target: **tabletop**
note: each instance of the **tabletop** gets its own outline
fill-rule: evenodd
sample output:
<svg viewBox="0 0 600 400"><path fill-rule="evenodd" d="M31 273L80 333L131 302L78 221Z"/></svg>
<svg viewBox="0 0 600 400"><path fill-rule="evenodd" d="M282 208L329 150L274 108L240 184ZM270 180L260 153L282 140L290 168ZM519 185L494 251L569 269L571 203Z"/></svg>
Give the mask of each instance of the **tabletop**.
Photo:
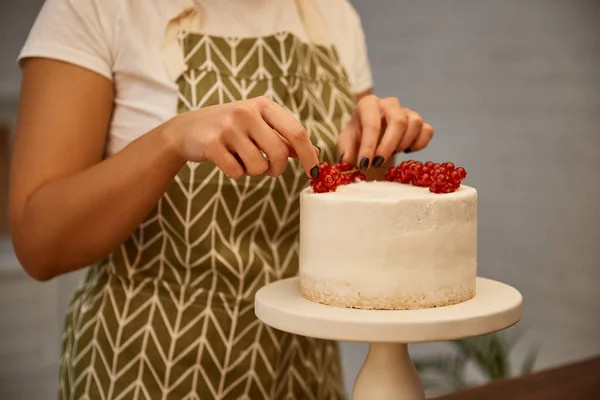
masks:
<svg viewBox="0 0 600 400"><path fill-rule="evenodd" d="M543 371L509 379L495 381L482 386L461 390L447 395L436 397L435 400L501 400L595 400L600 399L600 356L593 358Z"/></svg>

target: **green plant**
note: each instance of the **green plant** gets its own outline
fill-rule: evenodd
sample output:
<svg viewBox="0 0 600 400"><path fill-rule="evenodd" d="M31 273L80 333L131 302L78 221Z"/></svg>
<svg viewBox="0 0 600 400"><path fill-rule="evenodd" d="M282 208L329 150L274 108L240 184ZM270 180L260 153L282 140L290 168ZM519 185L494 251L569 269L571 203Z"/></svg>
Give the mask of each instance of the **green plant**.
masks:
<svg viewBox="0 0 600 400"><path fill-rule="evenodd" d="M414 363L426 391L430 394L440 394L449 392L472 385L467 376L467 367L472 366L487 381L506 378L517 375L529 373L533 370L537 356L537 349L530 350L517 370L513 371L510 358L511 353L518 341L516 337L511 338L505 335L497 334L492 334L448 343L454 349L450 354L419 359L415 359Z"/></svg>

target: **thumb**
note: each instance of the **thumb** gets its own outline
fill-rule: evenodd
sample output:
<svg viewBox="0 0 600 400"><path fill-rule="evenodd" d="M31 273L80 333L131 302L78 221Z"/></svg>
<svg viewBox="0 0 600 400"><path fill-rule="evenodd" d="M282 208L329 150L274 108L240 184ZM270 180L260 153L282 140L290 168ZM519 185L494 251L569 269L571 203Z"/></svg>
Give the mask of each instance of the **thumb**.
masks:
<svg viewBox="0 0 600 400"><path fill-rule="evenodd" d="M358 123L354 117L351 122L343 129L338 138L337 144L339 157L338 162L346 162L352 165L355 165L357 160L357 155L359 144L359 139L360 131Z"/></svg>

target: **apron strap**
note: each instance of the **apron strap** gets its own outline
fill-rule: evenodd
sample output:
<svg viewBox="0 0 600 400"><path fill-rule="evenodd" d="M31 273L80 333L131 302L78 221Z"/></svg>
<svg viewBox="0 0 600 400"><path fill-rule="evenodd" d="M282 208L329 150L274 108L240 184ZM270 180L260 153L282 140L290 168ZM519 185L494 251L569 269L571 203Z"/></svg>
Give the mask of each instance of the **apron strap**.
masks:
<svg viewBox="0 0 600 400"><path fill-rule="evenodd" d="M180 41L180 35L182 31L193 32L199 31L201 24L201 20L199 11L192 1L181 2L180 8L171 15L167 23L162 45L163 56L167 70L173 82L177 81L182 74L187 70L187 66Z"/></svg>
<svg viewBox="0 0 600 400"><path fill-rule="evenodd" d="M324 30L324 24L315 5L315 0L296 0L296 4L298 9L301 20L311 43L319 45L323 45L327 44L327 36Z"/></svg>
<svg viewBox="0 0 600 400"><path fill-rule="evenodd" d="M178 5L178 10L173 13L168 20L162 45L163 55L168 73L173 81L177 81L182 74L187 70L187 67L182 49L179 40L179 33L183 31L201 33L201 16L200 11L193 1L187 0L174 0L172 5ZM310 42L319 45L327 44L327 37L323 28L324 26L315 4L315 0L295 0L301 21L305 29Z"/></svg>

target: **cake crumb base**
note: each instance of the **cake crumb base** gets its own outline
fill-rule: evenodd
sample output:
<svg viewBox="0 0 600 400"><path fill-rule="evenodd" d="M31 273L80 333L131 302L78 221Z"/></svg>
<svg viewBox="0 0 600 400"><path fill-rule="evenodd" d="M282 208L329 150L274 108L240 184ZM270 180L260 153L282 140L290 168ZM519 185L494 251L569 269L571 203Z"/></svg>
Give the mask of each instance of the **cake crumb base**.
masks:
<svg viewBox="0 0 600 400"><path fill-rule="evenodd" d="M320 283L317 279L304 276L300 276L300 292L307 300L326 305L346 308L350 308L370 310L411 310L433 308L448 306L461 303L472 299L476 294L475 282L471 285L452 286L445 288L441 288L437 291L435 300L425 294L413 293L406 295L400 294L396 296L366 296L359 294L352 297L339 295L325 288L328 285Z"/></svg>

